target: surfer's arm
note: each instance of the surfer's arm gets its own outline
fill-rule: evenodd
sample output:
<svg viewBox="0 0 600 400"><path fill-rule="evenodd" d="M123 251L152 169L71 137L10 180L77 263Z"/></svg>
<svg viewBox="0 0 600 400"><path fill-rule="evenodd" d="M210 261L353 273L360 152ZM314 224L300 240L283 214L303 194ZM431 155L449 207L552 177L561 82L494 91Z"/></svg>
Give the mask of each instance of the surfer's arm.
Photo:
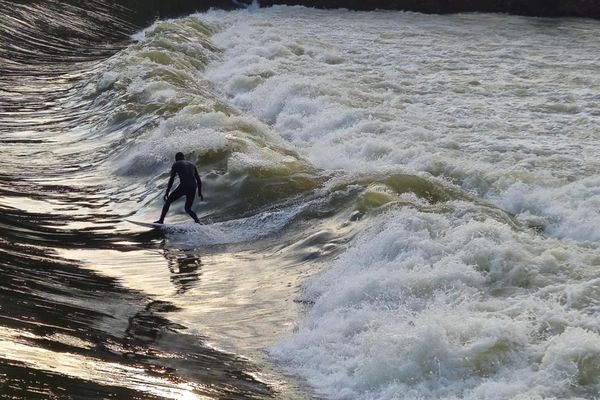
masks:
<svg viewBox="0 0 600 400"><path fill-rule="evenodd" d="M202 193L202 184L201 179L196 168L194 170L195 181L196 179L198 190L198 195L203 202L204 199Z"/></svg>
<svg viewBox="0 0 600 400"><path fill-rule="evenodd" d="M170 178L168 182L168 187L167 185L166 193L164 196L165 201L166 201L168 197L174 181L176 174L175 165L173 165L171 169Z"/></svg>

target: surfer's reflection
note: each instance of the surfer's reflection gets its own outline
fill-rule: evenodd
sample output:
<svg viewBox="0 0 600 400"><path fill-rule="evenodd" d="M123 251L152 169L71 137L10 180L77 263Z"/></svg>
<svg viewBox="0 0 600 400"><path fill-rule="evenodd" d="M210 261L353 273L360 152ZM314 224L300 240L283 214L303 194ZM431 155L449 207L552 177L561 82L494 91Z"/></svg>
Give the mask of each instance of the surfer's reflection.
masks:
<svg viewBox="0 0 600 400"><path fill-rule="evenodd" d="M186 328L184 326L174 323L167 319L162 314L179 310L172 304L164 301L156 300L148 303L144 309L138 312L133 316L129 318L128 326L125 332L125 337L129 339L148 344L157 342L165 332L170 331L175 332Z"/></svg>
<svg viewBox="0 0 600 400"><path fill-rule="evenodd" d="M183 294L198 284L200 280L200 274L198 270L202 265L200 257L182 250L176 249L165 249L164 255L168 262L168 267L171 273L170 279L176 289L177 294Z"/></svg>

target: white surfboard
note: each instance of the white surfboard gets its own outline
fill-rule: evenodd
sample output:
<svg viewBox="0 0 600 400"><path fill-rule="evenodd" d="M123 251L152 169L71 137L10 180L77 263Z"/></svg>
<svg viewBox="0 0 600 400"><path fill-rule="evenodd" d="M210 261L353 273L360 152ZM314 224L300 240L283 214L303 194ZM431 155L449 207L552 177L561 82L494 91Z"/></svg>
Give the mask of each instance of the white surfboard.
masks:
<svg viewBox="0 0 600 400"><path fill-rule="evenodd" d="M192 222L183 222L172 224L167 224L151 223L124 219L128 222L140 226L153 229L160 229L166 232L191 231L197 231L201 226Z"/></svg>
<svg viewBox="0 0 600 400"><path fill-rule="evenodd" d="M156 229L160 229L160 228L165 226L165 224L155 223L150 223L137 221L125 219L125 221L126 221L133 224L144 227Z"/></svg>

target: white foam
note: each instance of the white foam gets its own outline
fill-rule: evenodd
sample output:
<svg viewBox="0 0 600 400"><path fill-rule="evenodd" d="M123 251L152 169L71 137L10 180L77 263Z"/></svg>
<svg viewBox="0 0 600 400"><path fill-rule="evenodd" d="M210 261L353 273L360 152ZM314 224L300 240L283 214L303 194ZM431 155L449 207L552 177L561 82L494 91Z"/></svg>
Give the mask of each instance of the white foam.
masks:
<svg viewBox="0 0 600 400"><path fill-rule="evenodd" d="M111 168L116 168L116 174L133 176L156 174L158 170L167 168L176 152L180 151L200 157L208 153L218 151L228 155L228 173L243 173L252 168L274 168L291 163L303 163L298 157L294 157L286 144L263 123L252 116L240 114L234 108L224 105L221 100L211 92L209 83L204 79L204 67L211 60L219 58L219 52L208 40L213 27L194 18L184 18L179 20L159 21L135 36L137 43L117 54L107 62L106 69L97 86L108 101L120 101L112 107L121 113L114 113L118 124L122 123L123 115L136 116L130 119L134 124L134 129L122 129L122 142L108 160Z"/></svg>
<svg viewBox="0 0 600 400"><path fill-rule="evenodd" d="M146 135L133 146L133 150L120 158L118 172L126 175L147 174L172 161L174 154L182 149L195 152L199 156L208 152L223 149L227 146L228 142L225 134L214 128L214 118L225 118L217 113L198 114L193 108L187 108L174 117L161 122L158 127Z"/></svg>
<svg viewBox="0 0 600 400"><path fill-rule="evenodd" d="M542 187L520 183L515 183L493 200L503 208L519 216L526 221L531 217L541 217L540 222L545 227L545 231L556 237L564 239L572 239L584 242L588 241L600 243L600 233L597 229L600 223L600 177L587 177L577 181L554 187Z"/></svg>
<svg viewBox="0 0 600 400"><path fill-rule="evenodd" d="M407 169L440 174L512 211L508 197L520 187L524 201L535 203L544 192L545 213L534 213L532 206L523 217L543 217L557 222L547 233L561 237L598 242L599 237L584 225L581 230L573 228L575 222L588 221L590 226L594 224L597 207L587 208L568 188L571 183L600 173L594 160L600 146L593 138L600 134L600 104L588 87L600 85L598 65L591 55L600 50L592 37L598 28L584 22L572 22L572 37L550 33L510 17L488 15L430 16L407 13L381 12L364 13L314 10L289 7L274 7L254 12L216 12L196 15L200 20L223 27L211 40L223 49L223 58L210 65L206 72L213 85L236 106L268 123L318 167L356 172L376 171L393 165Z"/></svg>
<svg viewBox="0 0 600 400"><path fill-rule="evenodd" d="M190 223L165 226L163 229L167 234L169 240L174 244L180 247L197 248L201 246L227 244L239 243L252 241L276 233L282 229L300 213L310 205L310 203L306 203L301 205L281 210L273 211L266 211L250 217L243 218L208 224L198 224L191 222Z"/></svg>
<svg viewBox="0 0 600 400"><path fill-rule="evenodd" d="M361 235L345 254L328 271L310 281L304 298L316 302L295 334L271 349L274 356L305 377L318 393L330 398L399 399L477 399L540 398L588 395L598 390L600 381L596 373L600 323L593 313L597 306L587 295L580 296L584 301L565 304L561 299L586 290L586 278L577 278L592 272L588 264L596 254L517 232L493 220L476 221L469 205L456 204L456 211L450 216L423 213L409 209L395 211L379 218L371 229ZM581 338L585 339L575 347L571 345Z"/></svg>

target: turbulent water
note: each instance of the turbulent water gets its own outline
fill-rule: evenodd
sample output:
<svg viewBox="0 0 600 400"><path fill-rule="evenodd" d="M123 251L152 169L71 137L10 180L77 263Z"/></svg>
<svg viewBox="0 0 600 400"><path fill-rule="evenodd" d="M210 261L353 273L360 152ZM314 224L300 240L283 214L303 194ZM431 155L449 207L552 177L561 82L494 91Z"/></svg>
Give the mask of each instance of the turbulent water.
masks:
<svg viewBox="0 0 600 400"><path fill-rule="evenodd" d="M67 44L37 37L38 20L60 25L46 9L23 5L22 13L3 11L4 30L0 120L2 168L0 175L0 268L0 393L30 398L116 396L150 398L512 399L594 399L600 391L600 180L600 41L600 23L590 20L540 19L484 14L436 16L397 12L321 11L296 7L207 12L155 23L125 40L120 37L134 28L119 19L112 30L102 29L105 10L82 22ZM203 223L192 224L176 202L166 221L180 223L150 234L123 219L153 220L158 216L171 162L176 151L183 151L200 169L206 201L194 206Z"/></svg>

